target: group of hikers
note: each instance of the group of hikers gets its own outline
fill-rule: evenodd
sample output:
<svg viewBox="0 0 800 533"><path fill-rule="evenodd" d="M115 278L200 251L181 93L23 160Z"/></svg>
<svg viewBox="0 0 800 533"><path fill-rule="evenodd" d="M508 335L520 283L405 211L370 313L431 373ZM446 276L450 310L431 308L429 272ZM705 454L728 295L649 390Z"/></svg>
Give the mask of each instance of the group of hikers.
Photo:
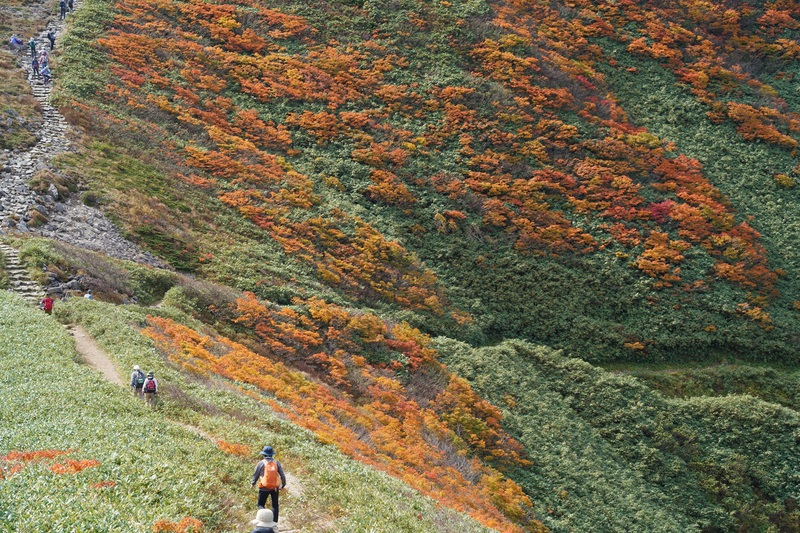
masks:
<svg viewBox="0 0 800 533"><path fill-rule="evenodd" d="M37 49L38 43L35 37L31 37L27 44L31 55L31 67L33 77L41 76L45 85L51 80L52 74L49 65L49 57L47 49L43 48L38 54ZM24 45L23 41L16 35L12 35L10 42L10 46L14 49L21 49ZM48 29L46 36L50 43L50 51L54 50L56 37L54 29Z"/></svg>
<svg viewBox="0 0 800 533"><path fill-rule="evenodd" d="M131 377L130 386L134 395L144 400L148 407L154 408L157 394L158 394L158 383L152 370L145 374L138 365L134 365Z"/></svg>
<svg viewBox="0 0 800 533"><path fill-rule="evenodd" d="M45 85L52 79L52 75L49 65L49 56L44 48L37 57L37 41L33 35L27 43L31 54L31 66L33 77L41 76ZM66 19L67 11L71 14L74 10L74 0L60 0L59 4L60 16L60 20ZM9 41L9 45L12 50L22 50L25 46L25 42L14 33ZM54 50L56 37L54 28L48 28L46 37L50 44L50 51Z"/></svg>
<svg viewBox="0 0 800 533"><path fill-rule="evenodd" d="M251 533L278 533L277 523L279 516L279 494L286 486L286 477L282 465L275 457L274 449L267 444L260 452L262 459L257 464L252 477L251 486L258 489L256 518L250 522L255 526ZM148 406L154 407L156 396L158 392L158 384L153 371L150 371L146 374L135 364L131 377L130 386L135 397L144 398ZM270 500L270 508L266 508L266 502Z"/></svg>

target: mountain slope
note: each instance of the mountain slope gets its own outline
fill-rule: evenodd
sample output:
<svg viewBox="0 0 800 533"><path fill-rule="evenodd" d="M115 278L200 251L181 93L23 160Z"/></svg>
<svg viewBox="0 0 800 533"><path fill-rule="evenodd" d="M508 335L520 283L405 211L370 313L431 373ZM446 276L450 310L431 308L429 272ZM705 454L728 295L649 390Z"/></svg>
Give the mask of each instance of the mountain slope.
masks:
<svg viewBox="0 0 800 533"><path fill-rule="evenodd" d="M642 3L417 2L220 3L168 0L155 2L90 0L64 41L57 102L84 134L81 152L59 158L61 171L138 243L193 277L113 266L61 246L28 240L31 263L75 272L87 263L110 301L145 293L186 313L140 323L171 363L245 383L292 405L273 405L346 452L492 527L505 530L569 529L600 522L615 530L627 522L668 530L797 527L791 472L767 455L791 449L795 412L745 398L674 401L576 362L527 364L543 344L592 362L712 361L731 358L790 364L797 362L800 301L794 244L798 122L793 86L799 13L796 4ZM616 491L593 487L551 445L580 434L579 461ZM507 398L496 375L537 375ZM719 423L732 417L744 439L727 443ZM592 503L629 489L638 496L604 508ZM770 412L776 425L759 435L758 411ZM546 453L529 427L542 423ZM523 355L506 360L507 345ZM468 366L485 357L496 365ZM539 402L538 387L551 391Z"/></svg>
<svg viewBox="0 0 800 533"><path fill-rule="evenodd" d="M797 29L787 22L773 31L741 23L739 39L719 37L713 24L703 27L689 7L665 11L663 24L637 5L571 5L560 8L481 2L431 5L408 1L387 5L337 3L264 5L189 2L94 4L70 39L62 97L90 128L154 166L134 183L92 182L133 237L167 255L178 267L226 282L248 277L240 286L272 300L321 294L327 299L378 308L429 332L480 343L514 336L561 347L590 360L674 360L732 354L742 357L796 358L797 309L796 252L790 240L794 210L779 207L796 203L793 183L797 121L790 85L766 82L791 76L791 51L775 60L788 70L759 76L742 73L731 47L785 45ZM287 265L278 282L251 261L230 273L226 250L239 249L237 233L246 235L269 259ZM725 82L719 90L713 78L702 91L694 78L711 75ZM771 16L770 7L754 6L748 17ZM198 220L223 233L209 240ZM747 189L735 175L759 177ZM719 53L719 67L697 59ZM86 57L104 57L100 71ZM175 187L182 199L155 200L168 197ZM658 32L669 27L674 43ZM656 98L679 80L682 86ZM739 101L761 102L759 110ZM102 126L88 115L104 116Z"/></svg>
<svg viewBox="0 0 800 533"><path fill-rule="evenodd" d="M559 531L603 530L680 531L732 531L742 527L752 530L767 530L772 527L794 532L800 525L800 517L793 503L798 492L796 462L799 421L798 412L745 395L669 401L629 376L617 376L544 348L518 342L507 342L491 348L476 349L444 339L436 344L448 365L473 382L478 392L502 408L509 432L526 446L534 465L511 474L534 498L546 526Z"/></svg>
<svg viewBox="0 0 800 533"><path fill-rule="evenodd" d="M49 527L61 530L102 531L173 531L168 524L187 526L193 519L201 521L207 531L243 531L254 514L255 496L248 486L258 451L267 441L276 447L286 468L300 480L313 499L282 497L282 508L289 521L313 531L366 530L379 524L404 529L486 531L468 518L436 508L397 481L346 458L291 423L282 420L222 380L199 380L164 364L147 340L128 325L141 320L147 311L79 300L55 306L61 319L80 319L123 370L135 363L156 371L162 385L162 403L156 411L149 410L125 388L104 382L98 373L76 362L75 346L59 323L5 292L0 297L0 334L4 340L0 362L5 384L0 472L0 528L4 531L35 531L47 518ZM213 437L212 441L197 437L197 431Z"/></svg>

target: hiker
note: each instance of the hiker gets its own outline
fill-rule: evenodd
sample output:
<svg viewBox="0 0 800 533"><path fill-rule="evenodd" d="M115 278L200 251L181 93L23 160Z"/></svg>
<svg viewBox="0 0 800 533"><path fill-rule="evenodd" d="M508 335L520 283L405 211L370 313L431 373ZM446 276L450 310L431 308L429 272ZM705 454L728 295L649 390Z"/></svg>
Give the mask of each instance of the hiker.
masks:
<svg viewBox="0 0 800 533"><path fill-rule="evenodd" d="M40 75L39 70L39 62L38 60L35 56L32 60L31 64L32 68L33 76L38 76Z"/></svg>
<svg viewBox="0 0 800 533"><path fill-rule="evenodd" d="M43 79L43 84L46 84L50 82L51 78L51 72L50 68L46 65L41 70L41 75Z"/></svg>
<svg viewBox="0 0 800 533"><path fill-rule="evenodd" d="M36 53L36 45L37 45L36 41L34 37L31 37L30 41L29 39L28 45L30 48L32 57L35 57Z"/></svg>
<svg viewBox="0 0 800 533"><path fill-rule="evenodd" d="M143 390L144 398L146 403L148 407L155 408L155 398L158 392L158 384L153 371L149 371L145 380L143 384Z"/></svg>
<svg viewBox="0 0 800 533"><path fill-rule="evenodd" d="M60 12L60 20L64 20L66 16L67 5L66 0L60 0L59 4Z"/></svg>
<svg viewBox="0 0 800 533"><path fill-rule="evenodd" d="M84 296L85 299L93 300L93 296L92 291L91 289L88 289Z"/></svg>
<svg viewBox="0 0 800 533"><path fill-rule="evenodd" d="M40 308L48 315L52 314L53 307L54 301L48 294L40 301Z"/></svg>
<svg viewBox="0 0 800 533"><path fill-rule="evenodd" d="M277 523L273 519L273 514L271 510L267 509L260 509L257 511L256 518L250 522L256 527L250 533L278 533Z"/></svg>
<svg viewBox="0 0 800 533"><path fill-rule="evenodd" d="M274 452L273 447L266 445L260 453L263 457L256 467L252 480L251 487L255 487L257 482L259 488L257 504L259 509L264 508L267 498L271 497L272 511L276 523L278 521L279 513L279 503L278 501L279 493L286 485L286 479L281 463L274 458Z"/></svg>
<svg viewBox="0 0 800 533"><path fill-rule="evenodd" d="M145 374L138 365L134 365L132 374L131 379L130 386L133 392L134 396L137 396L141 399L143 396L143 390L145 379L146 379Z"/></svg>
<svg viewBox="0 0 800 533"><path fill-rule="evenodd" d="M49 58L46 50L42 50L39 60L40 66L43 68L49 65Z"/></svg>
<svg viewBox="0 0 800 533"><path fill-rule="evenodd" d="M72 13L74 9L74 1L72 0L68 0L68 6L70 13Z"/></svg>
<svg viewBox="0 0 800 533"><path fill-rule="evenodd" d="M50 50L52 51L54 48L55 39L56 39L54 32L51 28L47 33L47 37L50 42Z"/></svg>

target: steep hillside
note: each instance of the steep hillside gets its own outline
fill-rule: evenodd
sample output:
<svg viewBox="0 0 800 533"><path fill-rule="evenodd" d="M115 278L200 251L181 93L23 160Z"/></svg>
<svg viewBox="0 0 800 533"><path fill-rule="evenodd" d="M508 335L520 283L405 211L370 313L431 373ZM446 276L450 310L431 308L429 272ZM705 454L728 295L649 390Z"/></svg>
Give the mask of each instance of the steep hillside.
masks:
<svg viewBox="0 0 800 533"><path fill-rule="evenodd" d="M501 531L584 530L708 531L799 530L797 468L798 422L791 375L771 389L756 372L701 399L667 379L642 375L673 399L628 376L617 376L584 362L614 364L759 361L794 369L800 354L800 289L796 240L799 119L796 83L800 10L798 3L726 3L449 1L208 2L201 0L86 0L71 21L56 68L55 102L80 133L79 150L57 157L58 173L41 177L38 187L80 190L83 203L101 208L131 240L171 264L175 271L134 265L40 238L15 241L31 272L44 283L79 275L101 301L162 303L164 311L115 310L136 329L136 341L180 387L165 406L215 413L221 404L184 397L191 381L222 382L247 395L241 416L273 412L313 433L314 438L484 525ZM129 365L130 356L103 315L104 303L71 303L61 318L82 323ZM405 514L367 518L357 499L342 498L343 530L413 526ZM461 528L434 513L419 529ZM714 394L751 392L767 400ZM687 372L687 387L704 374Z"/></svg>
<svg viewBox="0 0 800 533"><path fill-rule="evenodd" d="M330 446L319 443L311 434L286 421L225 379L199 379L164 363L147 340L128 324L142 320L147 310L78 300L56 306L57 315L63 320L81 320L113 358L122 375L135 363L156 371L162 384L162 402L156 411L150 411L125 388L103 381L98 373L78 361L74 343L58 322L3 291L0 295L0 366L4 379L0 459L0 531L56 531L128 531L132 532L201 531L229 532L248 531L256 499L248 484L259 450L267 441L275 446L286 469L301 486L282 496L282 511L286 521L305 531L362 531L387 525L400 530L487 531L466 517L436 507L403 484L339 454Z"/></svg>
<svg viewBox="0 0 800 533"><path fill-rule="evenodd" d="M590 360L673 360L728 356L796 360L798 324L797 252L791 237L796 230L797 100L791 80L796 68L797 4L743 4L733 9L711 3L665 7L628 2L543 5L477 1L464 3L358 2L208 4L199 2L93 2L74 29L63 66L62 103L104 143L63 163L91 185L133 237L168 257L176 267L237 286L279 303L318 295L330 301L371 307L430 332L481 344L515 336L559 347Z"/></svg>
<svg viewBox="0 0 800 533"><path fill-rule="evenodd" d="M155 370L162 382L163 402L155 414L148 414L120 388L97 382L99 397L87 385L61 386L59 380L93 373L72 363L73 349L54 321L18 304L7 306L3 370L12 382L10 396L19 400L70 390L57 417L47 417L34 406L12 416L4 446L7 471L17 463L13 451L82 450L95 431L89 412L105 420L112 402L121 427L103 426L112 448L95 438L86 459L107 464L109 455L141 458L104 480L132 492L131 502L115 498L101 505L92 498L64 518L64 524L93 524L93 515L111 510L120 515L151 485L141 486L150 447L198 456L214 483L199 485L229 494L224 514L216 512L220 499L201 488L190 512L173 493L161 492L164 508L139 503L135 514L177 522L186 514L203 521L209 531L228 531L227 524L243 522L249 496L243 490L254 452L264 440L276 444L307 492L319 497L285 500L287 519L309 532L348 524L356 531L388 531L394 523L429 531L466 531L477 527L430 510L424 503L399 503L413 497L398 482L376 481L368 472L353 474L354 465L344 466L327 442L364 463L371 464L449 506L464 509L505 532L518 530L486 513L494 505L519 520L510 504L516 484L529 496L540 520L554 531L612 530L681 531L733 531L739 529L798 531L800 520L796 504L800 423L790 388L798 373L770 384L742 370L733 382L784 400L791 409L743 396L670 401L630 376L619 376L544 348L517 341L480 349L442 337L432 343L449 369L471 381L474 393L462 382L435 403L458 402L455 394L468 395L472 403L491 402L501 409L489 411L525 449L525 463L508 464L502 469L512 482L480 469L477 463L452 454L459 444L433 416L434 401L416 416L412 402L387 378L379 382L383 388L371 403L352 403L331 388L224 337L181 311L202 308L197 298L212 288L157 272L133 291L145 300L151 288L169 289L159 310L75 299L57 304L57 319L83 325L124 370L135 363ZM10 476L0 489L11 523L20 524L18 491L35 501L38 489L29 489L30 480ZM442 422L459 424L461 439L483 422L461 409L442 416ZM117 279L126 279L124 265L95 256L92 270ZM167 486L191 465L180 468L159 455L158 464ZM22 256L42 261L43 242L24 245ZM80 418L68 438L47 425ZM88 266L89 253L66 250L74 265ZM141 283L142 267L129 265L130 281ZM360 481L340 490L342 470ZM190 438L194 431L215 436L204 445ZM182 423L153 433L149 428L166 424L165 418ZM77 479L69 488L91 486L92 481ZM330 525L327 509L336 507L336 522ZM373 502L388 499L395 503L375 508ZM297 431L293 423L311 430L315 436ZM34 330L44 344L29 343ZM73 393L82 413L72 413ZM42 515L33 508L26 519L34 520ZM15 364L31 360L43 362L36 366ZM18 350L17 337L31 346ZM143 419L130 431L129 419Z"/></svg>
<svg viewBox="0 0 800 533"><path fill-rule="evenodd" d="M797 508L800 419L797 411L745 395L673 400L668 400L631 377L614 375L544 348L516 341L476 350L463 344L444 339L436 344L449 366L473 382L478 393L502 408L508 431L524 445L534 465L511 474L533 497L546 525L557 531L770 531L797 531L800 527L800 513Z"/></svg>

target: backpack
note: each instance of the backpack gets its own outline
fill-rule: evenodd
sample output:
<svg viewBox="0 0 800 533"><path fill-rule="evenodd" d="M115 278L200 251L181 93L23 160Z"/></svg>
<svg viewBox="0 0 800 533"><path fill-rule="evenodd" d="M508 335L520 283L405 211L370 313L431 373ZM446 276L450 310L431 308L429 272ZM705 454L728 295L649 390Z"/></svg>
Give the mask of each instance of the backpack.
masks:
<svg viewBox="0 0 800 533"><path fill-rule="evenodd" d="M53 300L49 298L45 298L43 301L43 308L45 311L49 311L53 309Z"/></svg>
<svg viewBox="0 0 800 533"><path fill-rule="evenodd" d="M264 461L264 472L259 481L259 489L275 490L280 487L280 478L276 461Z"/></svg>
<svg viewBox="0 0 800 533"><path fill-rule="evenodd" d="M143 372L139 371L136 377L134 383L135 381L136 388L142 388L143 385L145 381L145 375Z"/></svg>
<svg viewBox="0 0 800 533"><path fill-rule="evenodd" d="M148 379L145 383L144 388L144 392L155 392L156 390L156 384L154 379Z"/></svg>

